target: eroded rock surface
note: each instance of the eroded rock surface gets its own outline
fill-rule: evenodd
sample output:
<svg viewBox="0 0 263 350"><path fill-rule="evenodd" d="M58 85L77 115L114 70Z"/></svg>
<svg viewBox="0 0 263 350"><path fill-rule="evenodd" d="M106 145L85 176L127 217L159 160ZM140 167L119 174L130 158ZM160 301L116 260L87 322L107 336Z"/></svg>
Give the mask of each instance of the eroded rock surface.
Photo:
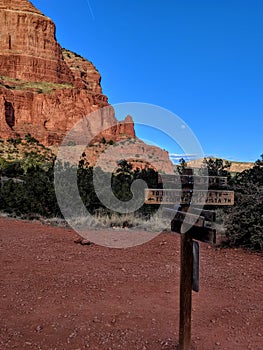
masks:
<svg viewBox="0 0 263 350"><path fill-rule="evenodd" d="M118 122L115 116L114 109L109 105L107 96L102 93L100 73L92 63L79 55L66 49L62 49L56 39L55 32L55 26L52 20L39 11L29 0L0 0L0 24L1 28L0 41L0 138L4 139L22 137L29 133L46 146L52 146L60 144L69 130L80 120L87 116L93 143L104 142L118 142L126 139L135 139L134 123L131 116L127 116L124 121ZM172 165L167 154L163 154L168 166L172 170ZM136 153L145 152L143 146L140 151L136 145ZM100 110L106 107L101 113L91 113ZM157 149L152 151L159 158ZM141 163L137 162L139 167L144 167Z"/></svg>

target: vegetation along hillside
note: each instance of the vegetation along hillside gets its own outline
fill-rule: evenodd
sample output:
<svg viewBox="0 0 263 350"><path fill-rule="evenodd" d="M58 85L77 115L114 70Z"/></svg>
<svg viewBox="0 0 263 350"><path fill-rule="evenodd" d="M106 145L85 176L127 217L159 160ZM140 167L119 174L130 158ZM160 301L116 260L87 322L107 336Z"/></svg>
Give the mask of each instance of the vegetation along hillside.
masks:
<svg viewBox="0 0 263 350"><path fill-rule="evenodd" d="M6 141L0 140L0 175L1 179L0 200L0 210L10 215L31 218L41 217L52 218L63 218L56 199L53 181L54 177L54 166L55 156L50 149L45 147L29 134L23 139L10 139ZM222 159L206 160L210 175L229 176L229 189L235 190L235 206L220 209L220 222L225 230L224 244L231 246L240 246L257 250L263 250L263 235L262 231L263 223L262 209L263 203L263 156L254 163L253 167L231 177L229 170L230 164L225 165ZM158 174L153 168L134 168L134 165L123 159L116 164L116 170L112 176L112 189L117 198L123 201L131 199L132 195L130 188L133 181L137 179L145 180L149 188L158 188ZM78 164L78 185L80 194L85 205L89 211L94 214L102 213L104 217L114 218L120 223L127 222L127 216L114 213L104 207L98 198L93 186L93 168L84 152ZM144 205L130 217L128 226L135 227L140 217L143 221L150 220L157 207L150 205ZM64 167L71 167L70 163L60 167L63 176Z"/></svg>

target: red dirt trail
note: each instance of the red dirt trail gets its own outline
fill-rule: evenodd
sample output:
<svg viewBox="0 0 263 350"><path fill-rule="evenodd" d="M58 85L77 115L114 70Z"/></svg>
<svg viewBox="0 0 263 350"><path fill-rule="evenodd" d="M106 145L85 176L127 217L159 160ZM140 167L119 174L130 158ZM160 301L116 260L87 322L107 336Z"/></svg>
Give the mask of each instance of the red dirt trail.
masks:
<svg viewBox="0 0 263 350"><path fill-rule="evenodd" d="M141 246L124 249L105 248L94 244L87 246L74 243L76 236L73 230L44 225L37 222L19 221L14 219L0 218L1 276L0 302L1 308L1 316L0 349L69 350L89 349L94 350L175 350L178 344L179 308L179 282L180 240L178 235L166 233ZM222 350L263 349L263 338L262 256L238 249L215 249L206 244L201 244L200 279L200 293L193 293L192 332L192 349L201 350Z"/></svg>

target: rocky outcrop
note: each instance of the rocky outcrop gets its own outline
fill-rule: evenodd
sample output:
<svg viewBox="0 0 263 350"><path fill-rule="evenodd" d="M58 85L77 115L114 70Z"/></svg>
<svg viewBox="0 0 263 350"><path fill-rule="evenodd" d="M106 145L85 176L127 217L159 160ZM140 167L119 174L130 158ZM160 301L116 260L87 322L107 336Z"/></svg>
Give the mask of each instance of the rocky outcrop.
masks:
<svg viewBox="0 0 263 350"><path fill-rule="evenodd" d="M29 90L25 90L2 88L0 91L0 134L2 138L13 137L18 135L22 137L29 132L36 138L46 145L52 145L55 143L60 143L67 131L79 120L93 111L104 106L108 105L107 99L100 95L89 94L84 90L70 88L56 89L48 93L37 93ZM105 116L111 121L116 121L113 112Z"/></svg>
<svg viewBox="0 0 263 350"><path fill-rule="evenodd" d="M99 166L106 171L112 171L117 168L117 165L120 160L125 159L133 165L133 169L145 169L149 168L166 173L174 173L174 167L169 158L168 152L158 147L146 144L136 137L135 139L129 139L118 141L112 145L104 147L100 143L97 147L89 148L85 151L91 165L95 165Z"/></svg>
<svg viewBox="0 0 263 350"><path fill-rule="evenodd" d="M77 54L62 48L56 40L54 23L37 9L28 0L0 0L0 24L1 28L0 41L0 138L4 139L22 137L29 133L46 146L55 146L60 144L66 134L78 121L87 116L92 119L88 121L93 137L90 150L91 163L96 163L96 158L93 154L92 146L98 143L110 144L125 140L136 139L132 117L128 115L123 122L117 122L113 108L109 105L107 97L102 93L101 83L101 77L95 66L89 61ZM152 154L149 149L145 150L144 146L129 146L136 154L148 152L147 156ZM129 159L134 163L138 163L138 167L143 167L141 161L134 159L131 152ZM167 154L162 154L165 160L171 169L171 163ZM107 106L109 106L94 117L91 113ZM153 152L159 160L157 147ZM150 166L150 158L144 161Z"/></svg>
<svg viewBox="0 0 263 350"><path fill-rule="evenodd" d="M55 25L49 18L45 16L28 1L24 0L0 0L0 25L1 29L0 44L0 69L1 75L32 82L39 81L45 81L57 83L73 83L73 74L63 59L62 50L55 37Z"/></svg>
<svg viewBox="0 0 263 350"><path fill-rule="evenodd" d="M253 168L254 164L253 162L241 162L224 159L221 160L223 160L223 164L226 165L226 163L230 163L230 167L226 169L228 171L232 173L239 173L245 171L243 170L248 170L252 168ZM187 161L187 166L191 168L201 168L203 165L203 159L195 159L197 160L192 160L188 162ZM208 161L210 159L214 161L218 158L216 158L212 156L211 157L207 157Z"/></svg>
<svg viewBox="0 0 263 350"><path fill-rule="evenodd" d="M28 132L44 144L49 146L60 143L67 132L82 118L94 111L108 105L107 99L104 95L92 94L84 90L68 88L62 89L56 89L49 93L36 93L32 91L16 90L2 88L0 91L0 137L4 139L17 136L24 137ZM106 108L101 115L96 114L96 124L104 131L96 136L94 142L99 141L104 137L106 141L112 140L115 141L129 137L134 138L135 136L133 120L129 116L122 122L116 122L113 108Z"/></svg>
<svg viewBox="0 0 263 350"><path fill-rule="evenodd" d="M74 79L73 82L75 88L82 89L98 94L102 94L102 89L100 84L101 80L101 76L93 64L79 55L63 48L62 52L63 58L67 65L70 69Z"/></svg>
<svg viewBox="0 0 263 350"><path fill-rule="evenodd" d="M118 163L124 159L128 161L132 165L133 169L150 169L150 168L163 173L174 173L174 166L170 160L168 152L158 147L145 144L144 142L137 138L124 139L115 141L111 140L108 142L103 141L97 142L93 142L89 147L83 148L83 145L79 144L74 145L74 150L71 145L67 145L63 146L63 158L69 162L74 162L76 153L78 155L85 153L85 157L84 164L86 165L98 167L107 172L114 173L119 166ZM56 148L52 150L56 153Z"/></svg>
<svg viewBox="0 0 263 350"><path fill-rule="evenodd" d="M135 137L134 124L132 117L128 115L123 121L115 123L114 125L107 129L103 130L103 131L96 139L96 141L99 141L101 137L105 138L106 141L111 141L109 140L115 141L126 140L124 139L130 138L134 139Z"/></svg>
<svg viewBox="0 0 263 350"><path fill-rule="evenodd" d="M5 138L20 136L30 133L46 145L59 144L67 132L77 121L94 111L109 105L107 97L103 95L100 83L101 76L93 64L80 56L68 50L62 49L55 39L55 26L53 22L39 11L28 0L0 0L0 23L1 27L0 52L0 137ZM103 122L99 118L98 123L107 129L108 125L117 124L113 128L106 130L105 139L117 140L119 136L134 137L134 131L133 124L122 123L118 124L115 118L113 109L108 109Z"/></svg>

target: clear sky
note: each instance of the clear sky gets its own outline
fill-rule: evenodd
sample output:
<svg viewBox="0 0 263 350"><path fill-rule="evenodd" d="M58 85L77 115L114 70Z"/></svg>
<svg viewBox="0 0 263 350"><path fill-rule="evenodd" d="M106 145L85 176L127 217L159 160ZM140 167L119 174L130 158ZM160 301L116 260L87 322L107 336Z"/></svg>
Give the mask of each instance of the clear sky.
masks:
<svg viewBox="0 0 263 350"><path fill-rule="evenodd" d="M241 161L255 161L263 152L263 0L74 0L55 1L51 0L32 0L32 3L55 22L57 29L57 39L62 46L78 53L93 62L101 74L103 91L108 97L111 104L126 102L141 102L154 104L165 108L178 115L193 131L199 140L206 155L214 155L218 157ZM160 136L160 140L154 140L162 147L173 153L178 151ZM145 130L137 128L137 136L151 139Z"/></svg>

